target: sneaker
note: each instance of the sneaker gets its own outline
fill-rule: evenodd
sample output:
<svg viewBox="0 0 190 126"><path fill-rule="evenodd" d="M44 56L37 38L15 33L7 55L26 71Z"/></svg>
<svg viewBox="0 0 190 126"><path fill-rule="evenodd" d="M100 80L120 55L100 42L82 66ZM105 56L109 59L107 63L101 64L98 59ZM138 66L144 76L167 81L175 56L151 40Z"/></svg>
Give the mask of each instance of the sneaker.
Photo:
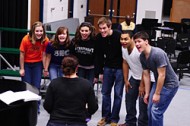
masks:
<svg viewBox="0 0 190 126"><path fill-rule="evenodd" d="M111 122L110 126L118 126L117 123L113 122Z"/></svg>
<svg viewBox="0 0 190 126"><path fill-rule="evenodd" d="M97 126L105 126L107 123L106 118L102 118L98 123Z"/></svg>

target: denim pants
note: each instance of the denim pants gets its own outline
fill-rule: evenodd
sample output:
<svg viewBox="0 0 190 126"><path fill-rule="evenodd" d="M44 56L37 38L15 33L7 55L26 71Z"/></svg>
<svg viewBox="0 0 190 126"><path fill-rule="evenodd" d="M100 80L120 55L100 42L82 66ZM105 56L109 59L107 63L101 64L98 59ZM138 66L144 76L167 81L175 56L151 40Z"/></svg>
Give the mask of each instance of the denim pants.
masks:
<svg viewBox="0 0 190 126"><path fill-rule="evenodd" d="M48 121L47 126L88 126L85 124L76 124L64 123L60 123L56 122Z"/></svg>
<svg viewBox="0 0 190 126"><path fill-rule="evenodd" d="M52 80L58 77L62 77L63 75L62 68L61 70L61 65L56 65L58 64L51 63L49 67L49 72L50 80Z"/></svg>
<svg viewBox="0 0 190 126"><path fill-rule="evenodd" d="M42 74L42 70L43 66L42 67L42 62L38 62L34 63L24 63L25 74L26 75L21 77L22 79L22 81L24 81L32 85L33 85L39 89L40 89L41 81Z"/></svg>
<svg viewBox="0 0 190 126"><path fill-rule="evenodd" d="M139 111L138 122L138 126L148 126L148 121L147 108L147 104L144 103L143 98L144 97L138 97L139 93L139 90L140 80L137 80L132 77L131 77L129 81L132 87L128 89L128 93L126 93L125 98L126 109L127 113L125 121L126 121L126 125L127 124L130 126L136 126L137 124L137 120L136 113L137 115L136 104L137 98L139 98Z"/></svg>
<svg viewBox="0 0 190 126"><path fill-rule="evenodd" d="M122 69L114 69L105 67L104 69L102 89L102 117L105 117L108 121L115 122L117 123L119 120L120 119L119 116L121 106L123 90L124 85L123 74ZM111 96L112 88L114 85L114 97L112 111L111 108Z"/></svg>
<svg viewBox="0 0 190 126"><path fill-rule="evenodd" d="M163 85L163 87L160 94L160 99L159 103L153 103L152 100L154 93L156 89L156 84L153 84L150 94L149 98L148 111L148 118L149 118L148 122L148 126L163 126L163 116L165 115L163 115L166 110L171 102L176 93L178 89L178 87L172 87L174 88L168 87L164 87Z"/></svg>
<svg viewBox="0 0 190 126"><path fill-rule="evenodd" d="M78 68L77 75L80 77L84 78L90 81L93 87L94 76L95 78L94 73L94 68L92 69L86 69L79 67Z"/></svg>
<svg viewBox="0 0 190 126"><path fill-rule="evenodd" d="M26 75L21 77L22 81L26 82L34 86L38 89L40 90L41 85L42 69L43 67L42 62L38 62L34 63L24 63L25 74ZM40 101L38 101L38 114L40 111L40 106L39 108L40 104Z"/></svg>

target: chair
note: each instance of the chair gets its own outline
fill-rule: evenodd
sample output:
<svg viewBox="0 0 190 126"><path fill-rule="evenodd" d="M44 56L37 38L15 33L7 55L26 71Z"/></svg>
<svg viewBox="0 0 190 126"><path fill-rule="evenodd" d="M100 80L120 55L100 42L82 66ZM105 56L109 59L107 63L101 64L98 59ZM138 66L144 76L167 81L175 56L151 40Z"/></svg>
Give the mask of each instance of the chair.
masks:
<svg viewBox="0 0 190 126"><path fill-rule="evenodd" d="M183 33L190 33L190 18L182 18L181 21Z"/></svg>
<svg viewBox="0 0 190 126"><path fill-rule="evenodd" d="M180 52L177 58L177 63L176 70L179 74L179 82L183 77L185 72L186 73L190 73L190 51L189 50L185 50L185 51Z"/></svg>
<svg viewBox="0 0 190 126"><path fill-rule="evenodd" d="M163 37L159 37L157 38L157 42L156 46L164 50L165 52L166 48L167 39L164 39Z"/></svg>
<svg viewBox="0 0 190 126"><path fill-rule="evenodd" d="M172 54L173 54L175 59L176 55L175 52L176 48L176 44L177 44L176 40L171 37L172 38L163 38L166 39L166 49L165 50L170 60L171 60Z"/></svg>
<svg viewBox="0 0 190 126"><path fill-rule="evenodd" d="M183 50L181 51L185 50L188 50L190 45L190 34L184 33L180 33L182 34L178 34L177 37L177 49L179 50Z"/></svg>

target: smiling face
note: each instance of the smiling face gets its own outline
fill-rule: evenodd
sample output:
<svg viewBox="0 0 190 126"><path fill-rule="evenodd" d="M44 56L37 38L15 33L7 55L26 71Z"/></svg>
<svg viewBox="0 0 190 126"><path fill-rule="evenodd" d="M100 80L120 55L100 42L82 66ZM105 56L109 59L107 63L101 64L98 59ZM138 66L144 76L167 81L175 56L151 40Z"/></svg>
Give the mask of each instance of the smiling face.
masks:
<svg viewBox="0 0 190 126"><path fill-rule="evenodd" d="M138 38L134 40L135 42L136 48L137 48L139 52L144 52L145 51L148 44L148 40L144 40L140 38Z"/></svg>
<svg viewBox="0 0 190 126"><path fill-rule="evenodd" d="M67 31L65 30L64 29L63 33L62 33L58 35L58 39L60 44L64 44L67 38Z"/></svg>
<svg viewBox="0 0 190 126"><path fill-rule="evenodd" d="M100 32L102 37L107 37L110 33L111 29L111 25L109 28L108 25L105 23L101 23L103 24L99 24L99 32Z"/></svg>
<svg viewBox="0 0 190 126"><path fill-rule="evenodd" d="M37 26L39 27L36 27L34 31L35 37L37 40L41 39L43 35L44 31L43 32L43 27L41 26Z"/></svg>
<svg viewBox="0 0 190 126"><path fill-rule="evenodd" d="M84 26L80 28L81 39L83 40L87 40L90 36L91 32L89 28L90 27Z"/></svg>
<svg viewBox="0 0 190 126"><path fill-rule="evenodd" d="M121 34L120 41L121 44L123 48L129 48L131 45L133 41L132 40L129 35L130 34Z"/></svg>

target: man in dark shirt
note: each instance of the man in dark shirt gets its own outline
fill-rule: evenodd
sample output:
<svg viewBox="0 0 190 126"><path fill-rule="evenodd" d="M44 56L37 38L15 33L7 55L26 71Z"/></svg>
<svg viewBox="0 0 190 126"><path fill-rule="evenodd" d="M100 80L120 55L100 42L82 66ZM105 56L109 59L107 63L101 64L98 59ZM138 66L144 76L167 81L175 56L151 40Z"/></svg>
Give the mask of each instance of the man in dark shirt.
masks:
<svg viewBox="0 0 190 126"><path fill-rule="evenodd" d="M103 82L102 87L102 95L103 99L102 104L102 119L98 122L97 126L103 126L111 122L111 126L117 126L117 124L119 120L119 114L121 106L122 97L124 84L122 68L122 54L120 40L120 36L121 34L117 31L113 31L111 28L112 22L104 17L103 17L98 20L99 33L100 32L97 36L97 46L98 50L96 55L97 59L97 62L94 69L98 69L96 75L98 78L99 74L103 74L104 75L100 75L100 80ZM113 106L111 110L111 94L112 88L114 85L114 95Z"/></svg>

